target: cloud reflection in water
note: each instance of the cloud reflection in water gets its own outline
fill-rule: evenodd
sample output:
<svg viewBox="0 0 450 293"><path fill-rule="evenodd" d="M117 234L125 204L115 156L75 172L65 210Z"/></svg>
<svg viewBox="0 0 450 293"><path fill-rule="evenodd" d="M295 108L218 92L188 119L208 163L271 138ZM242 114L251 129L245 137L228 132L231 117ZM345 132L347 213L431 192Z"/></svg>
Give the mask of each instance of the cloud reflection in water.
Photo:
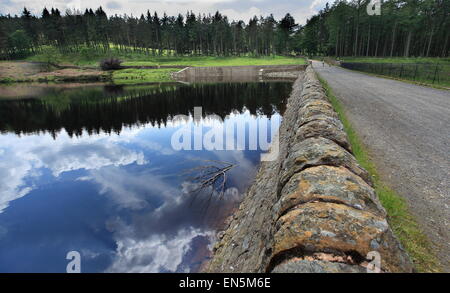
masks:
<svg viewBox="0 0 450 293"><path fill-rule="evenodd" d="M56 137L49 133L18 132L21 136L8 132L0 134L0 272L65 272L65 254L72 249L80 251L82 258L82 272L181 272L197 270L207 256L209 247L214 239L214 230L241 200L242 195L254 176L261 151L174 151L170 144L171 134L181 126L194 123L192 119L176 123L168 120L163 124L137 122L138 127L124 127L116 123L120 129L120 134L101 131L101 127L91 135L86 132L80 133L81 124L76 126L76 136L68 134L63 128ZM185 170L202 164L202 160L218 160L239 164L228 173L229 189L223 200L211 199L209 190L203 190L194 196L191 192L196 187L181 173ZM241 120L261 119L269 121L267 117L258 114L255 110L247 111L245 106L233 113L225 123ZM253 109L258 109L257 99L264 91L265 84L256 91L250 87L242 105L251 101ZM272 95L282 92L275 86L270 93L270 98L264 96L266 112L270 113L271 101L279 98ZM222 124L205 119L200 122L205 131ZM26 129L33 129L32 116L26 125ZM14 132L20 131L20 124L14 124ZM140 97L142 103L154 97ZM63 123L77 121L74 113L72 118ZM136 108L130 106L121 110L131 111ZM202 101L207 98L200 95L195 98ZM233 108L231 101L227 101L227 107ZM202 93L203 89L199 87L195 94ZM242 89L234 85L233 92ZM44 123L37 126L46 128ZM224 98L229 97L224 91ZM134 117L132 112L127 116Z"/></svg>

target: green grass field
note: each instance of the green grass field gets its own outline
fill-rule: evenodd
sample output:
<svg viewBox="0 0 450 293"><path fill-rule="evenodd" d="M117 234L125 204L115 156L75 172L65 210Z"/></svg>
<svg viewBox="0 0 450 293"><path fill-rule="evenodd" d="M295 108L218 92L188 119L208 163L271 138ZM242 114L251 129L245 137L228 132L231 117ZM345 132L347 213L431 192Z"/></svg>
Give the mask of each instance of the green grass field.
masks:
<svg viewBox="0 0 450 293"><path fill-rule="evenodd" d="M435 63L450 64L450 58L438 58L414 57L410 58L400 57L387 58L377 57L344 57L340 59L341 61L350 62L374 63Z"/></svg>
<svg viewBox="0 0 450 293"><path fill-rule="evenodd" d="M117 70L112 73L112 79L113 83L118 84L134 84L156 82L168 82L172 81L170 74L179 70L175 68L163 68L159 69L127 69Z"/></svg>
<svg viewBox="0 0 450 293"><path fill-rule="evenodd" d="M342 58L342 67L353 70L355 70L390 78L398 79L404 81L440 88L446 89L450 88L450 58L374 58L352 57L345 58Z"/></svg>
<svg viewBox="0 0 450 293"><path fill-rule="evenodd" d="M420 272L440 272L441 268L438 260L431 250L429 240L422 232L418 223L409 211L408 207L404 199L388 186L381 180L374 162L370 158L368 151L347 118L344 110L340 102L335 96L325 80L319 77L320 81L326 90L326 94L343 124L351 145L354 154L359 164L367 170L373 179L375 191L388 214L388 220L392 229L412 259L416 268Z"/></svg>
<svg viewBox="0 0 450 293"><path fill-rule="evenodd" d="M187 56L185 57L149 57L145 60L137 61L126 61L122 64L131 66L172 65L197 66L234 66L257 65L278 65L301 64L306 64L305 60L301 58L279 56L265 57L250 57L246 56L240 57L224 57L202 56Z"/></svg>
<svg viewBox="0 0 450 293"><path fill-rule="evenodd" d="M209 56L168 56L165 54L158 56L148 55L144 53L136 52L125 53L118 50L112 49L106 53L89 49L82 49L78 52L61 54L49 47L44 49L41 53L28 57L25 61L32 61L45 62L49 60L49 51L55 57L50 60L60 64L69 64L81 66L98 66L101 60L110 57L116 57L123 61L123 65L136 66L172 65L193 66L227 66L250 65L276 65L299 64L305 64L306 62L303 58L299 58L282 56L265 56L261 57L243 56L238 57L236 56L223 57Z"/></svg>

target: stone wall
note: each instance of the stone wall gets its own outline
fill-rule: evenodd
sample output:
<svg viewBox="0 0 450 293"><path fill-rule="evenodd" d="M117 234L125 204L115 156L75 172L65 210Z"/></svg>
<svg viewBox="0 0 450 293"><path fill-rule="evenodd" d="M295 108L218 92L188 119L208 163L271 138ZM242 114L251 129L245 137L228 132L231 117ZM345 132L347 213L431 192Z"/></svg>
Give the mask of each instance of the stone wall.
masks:
<svg viewBox="0 0 450 293"><path fill-rule="evenodd" d="M393 234L386 219L386 213L375 193L368 173L359 165L354 157L342 124L326 96L324 91L313 70L310 66L295 82L279 132L279 155L276 161L262 162L254 183L249 189L243 201L233 217L227 220L226 229L218 233L212 259L204 270L208 272L366 272L366 267L369 261L368 256L375 251L381 256L381 272L412 272L413 268L411 261Z"/></svg>

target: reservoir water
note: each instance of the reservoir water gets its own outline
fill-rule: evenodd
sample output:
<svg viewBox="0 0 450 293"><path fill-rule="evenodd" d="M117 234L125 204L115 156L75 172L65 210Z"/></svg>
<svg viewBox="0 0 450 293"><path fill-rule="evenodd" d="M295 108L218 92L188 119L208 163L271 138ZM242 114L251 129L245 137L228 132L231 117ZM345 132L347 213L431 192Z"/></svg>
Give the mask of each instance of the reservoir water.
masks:
<svg viewBox="0 0 450 293"><path fill-rule="evenodd" d="M241 200L243 195L255 176L263 149L252 147L251 138L256 133L261 136L261 125L278 127L292 83L288 82L250 82L244 83L156 84L129 86L85 85L69 86L21 86L15 89L3 88L0 93L9 93L0 98L0 272L65 272L70 260L66 259L68 253L73 250L80 255L81 272L195 272L207 261L216 231ZM174 146L174 137L181 129L198 129L203 134L213 131L220 134L225 129L234 129L231 135L238 143L227 147L230 141L223 139L224 149L180 149ZM239 145L239 125L244 125L245 145ZM194 130L190 137L193 146L197 137ZM267 127L269 141L275 129ZM196 117L194 109L201 109L201 115Z"/></svg>

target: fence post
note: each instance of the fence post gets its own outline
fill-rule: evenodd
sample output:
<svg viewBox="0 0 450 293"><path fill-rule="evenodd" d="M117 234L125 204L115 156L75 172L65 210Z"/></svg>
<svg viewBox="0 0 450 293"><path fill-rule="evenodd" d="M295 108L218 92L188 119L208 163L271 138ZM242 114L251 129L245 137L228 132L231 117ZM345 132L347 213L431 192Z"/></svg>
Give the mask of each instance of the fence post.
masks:
<svg viewBox="0 0 450 293"><path fill-rule="evenodd" d="M433 82L432 83L434 84L438 70L438 64L436 64L435 73L434 72Z"/></svg>
<svg viewBox="0 0 450 293"><path fill-rule="evenodd" d="M403 69L403 65L402 63L399 77L401 78L402 77Z"/></svg>

